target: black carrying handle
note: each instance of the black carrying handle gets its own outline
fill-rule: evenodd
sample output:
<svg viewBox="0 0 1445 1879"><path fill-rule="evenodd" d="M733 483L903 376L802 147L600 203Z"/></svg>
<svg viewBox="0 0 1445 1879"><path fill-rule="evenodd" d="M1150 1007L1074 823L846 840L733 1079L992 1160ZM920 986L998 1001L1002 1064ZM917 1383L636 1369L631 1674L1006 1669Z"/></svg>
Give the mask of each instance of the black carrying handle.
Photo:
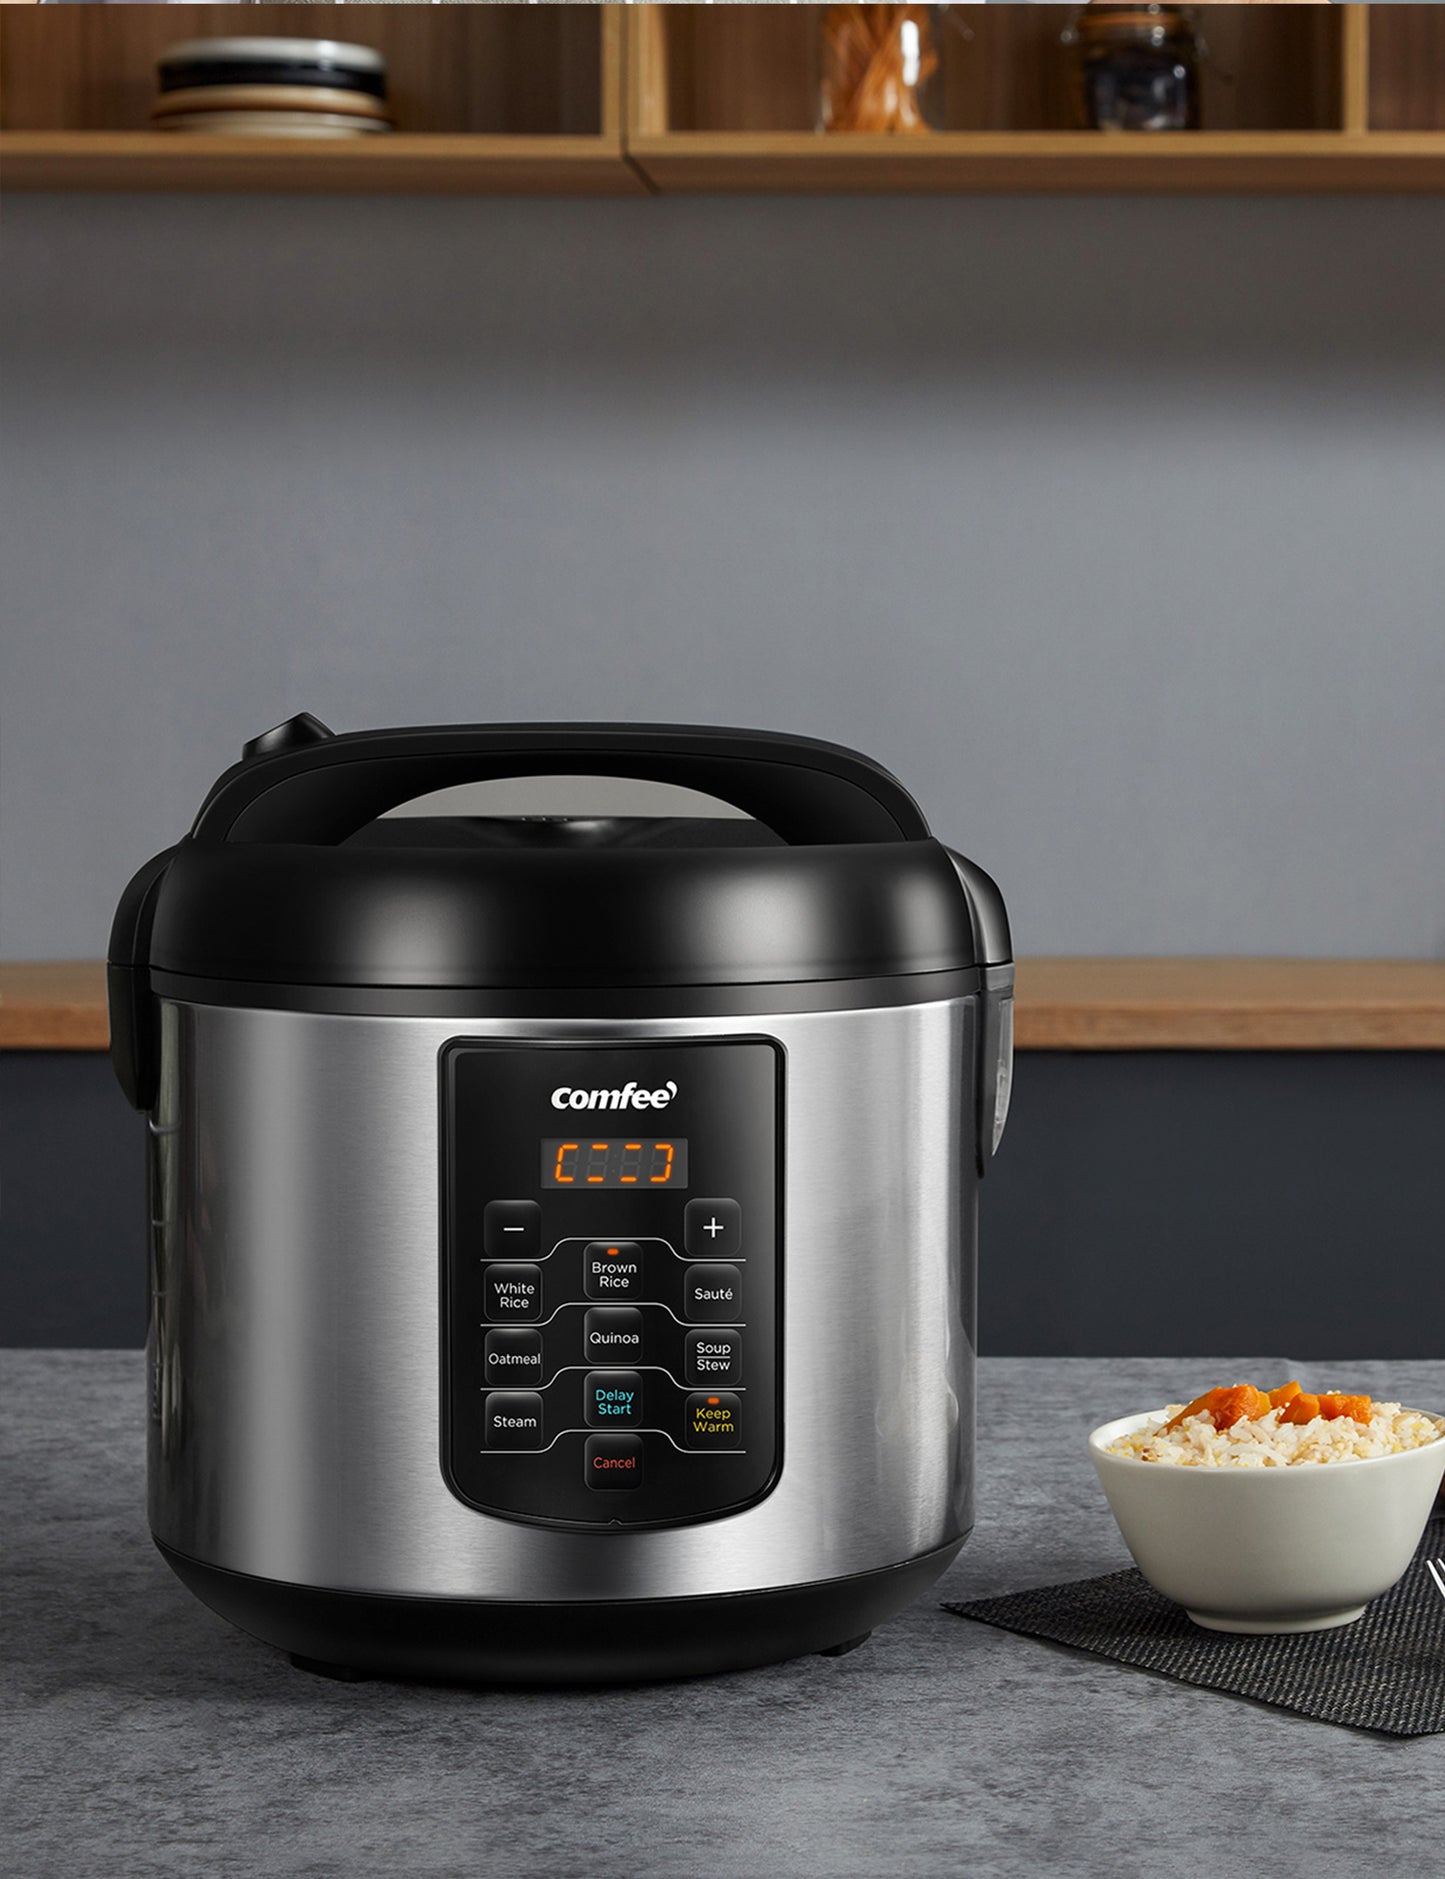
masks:
<svg viewBox="0 0 1445 1879"><path fill-rule="evenodd" d="M414 798L452 785L531 775L588 774L635 778L688 787L723 799L795 844L913 840L929 837L927 823L913 798L889 772L857 752L823 741L752 731L665 725L564 724L444 726L331 735L313 719L301 744L266 748L268 739L215 783L190 832L196 842L338 843L386 811Z"/></svg>

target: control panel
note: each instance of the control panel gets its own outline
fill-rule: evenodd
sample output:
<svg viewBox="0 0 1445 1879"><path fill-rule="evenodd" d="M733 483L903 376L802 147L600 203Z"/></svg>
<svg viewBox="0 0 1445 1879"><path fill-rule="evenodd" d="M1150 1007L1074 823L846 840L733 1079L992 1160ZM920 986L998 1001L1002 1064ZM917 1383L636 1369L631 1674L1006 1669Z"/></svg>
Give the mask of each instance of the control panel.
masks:
<svg viewBox="0 0 1445 1879"><path fill-rule="evenodd" d="M452 1491L477 1509L522 1520L606 1529L668 1525L715 1517L763 1498L779 1471L781 1420L781 1047L769 1039L728 1039L607 1044L453 1041L441 1050L443 1242L443 1468Z"/></svg>

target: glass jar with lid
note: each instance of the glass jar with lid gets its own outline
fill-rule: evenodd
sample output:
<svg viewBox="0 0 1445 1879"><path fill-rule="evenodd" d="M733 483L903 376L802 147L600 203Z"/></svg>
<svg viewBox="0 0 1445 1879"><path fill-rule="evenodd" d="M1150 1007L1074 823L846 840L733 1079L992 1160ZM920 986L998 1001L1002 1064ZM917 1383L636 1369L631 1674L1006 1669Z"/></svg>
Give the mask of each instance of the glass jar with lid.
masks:
<svg viewBox="0 0 1445 1879"><path fill-rule="evenodd" d="M845 5L824 8L821 29L822 62L819 129L832 133L921 134L941 127L943 102L937 24L942 8L919 5Z"/></svg>
<svg viewBox="0 0 1445 1879"><path fill-rule="evenodd" d="M1081 9L1064 36L1074 53L1074 87L1080 123L1088 128L1106 130L1183 130L1200 128L1199 76L1200 46L1193 9L1181 6L1092 4Z"/></svg>

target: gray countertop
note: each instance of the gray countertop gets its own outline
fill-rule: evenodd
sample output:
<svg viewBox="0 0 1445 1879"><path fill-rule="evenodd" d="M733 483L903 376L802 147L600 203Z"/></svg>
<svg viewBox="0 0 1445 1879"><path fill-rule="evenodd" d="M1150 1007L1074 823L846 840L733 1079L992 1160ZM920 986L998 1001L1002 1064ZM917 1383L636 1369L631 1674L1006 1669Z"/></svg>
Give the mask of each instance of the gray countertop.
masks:
<svg viewBox="0 0 1445 1879"><path fill-rule="evenodd" d="M1403 1742L1330 1727L962 1620L938 1602L1099 1573L1129 1563L1086 1458L1083 1436L1095 1422L1239 1376L1361 1387L1433 1408L1445 1404L1445 1363L1297 1365L1280 1360L985 1360L980 1383L978 1528L940 1587L854 1653L684 1684L584 1693L510 1693L313 1679L210 1614L181 1589L148 1541L144 1518L141 1355L130 1352L11 1352L5 1356L6 1768L10 1788L0 1858L13 1875L371 1875L639 1876L1059 1874L1159 1879L1245 1872L1367 1879L1438 1873L1445 1825L1445 1736Z"/></svg>

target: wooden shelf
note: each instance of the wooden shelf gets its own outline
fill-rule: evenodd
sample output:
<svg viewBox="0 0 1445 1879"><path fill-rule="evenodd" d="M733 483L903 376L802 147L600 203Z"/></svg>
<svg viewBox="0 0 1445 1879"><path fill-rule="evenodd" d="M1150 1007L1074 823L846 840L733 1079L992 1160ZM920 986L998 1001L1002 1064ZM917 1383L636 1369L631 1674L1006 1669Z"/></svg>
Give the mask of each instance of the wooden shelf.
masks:
<svg viewBox="0 0 1445 1879"><path fill-rule="evenodd" d="M1211 132L1159 133L1138 141L1096 132L949 132L914 140L867 136L832 139L808 133L633 133L628 140L628 156L659 192L837 193L890 192L1241 194L1445 193L1445 133Z"/></svg>
<svg viewBox="0 0 1445 1879"><path fill-rule="evenodd" d="M0 135L0 180L6 188L30 191L356 193L374 194L647 195L647 185L621 154L597 137L421 134L297 144L297 140L173 135L140 131L12 132Z"/></svg>
<svg viewBox="0 0 1445 1879"><path fill-rule="evenodd" d="M1015 1039L1020 1048L1103 1050L1173 1049L1194 1050L1445 1050L1445 961L1218 958L1034 958L1018 962Z"/></svg>
<svg viewBox="0 0 1445 1879"><path fill-rule="evenodd" d="M387 59L389 96L401 130L395 135L339 141L207 137L153 131L150 124L157 56L165 45L186 37L232 33L337 34L334 5L49 8L0 18L0 183L13 190L305 192L309 193L646 194L647 186L625 156L622 139L623 21L618 7L465 6L438 13L391 6L353 6L344 19L345 37L377 48Z"/></svg>
<svg viewBox="0 0 1445 1879"><path fill-rule="evenodd" d="M386 54L402 135L332 144L158 135L148 128L157 51L177 37L233 32L334 33L334 7L291 6L6 8L0 22L0 185L16 190L621 194L710 192L1445 193L1445 26L1436 7L1207 6L1200 11L1211 56L1202 69L1203 132L1117 136L1074 130L1060 32L1072 8L1028 5L968 8L969 41L949 42L945 131L919 138L821 136L816 131L818 6L352 7L345 32Z"/></svg>
<svg viewBox="0 0 1445 1879"><path fill-rule="evenodd" d="M100 1051L109 1048L104 962L94 961L67 961L63 962L12 962L0 964L0 1049Z"/></svg>
<svg viewBox="0 0 1445 1879"><path fill-rule="evenodd" d="M1019 961L1015 1039L1021 1050L1445 1050L1445 962L1205 958L1034 958ZM99 962L0 963L0 1049L103 1051L108 1043L103 965Z"/></svg>
<svg viewBox="0 0 1445 1879"><path fill-rule="evenodd" d="M1434 193L1445 189L1445 107L1437 120L1417 102L1424 96L1445 97L1445 37L1428 24L1414 28L1402 55L1416 102L1375 127L1370 108L1370 59L1398 43L1398 29L1370 18L1367 7L1207 6L1198 11L1210 55L1200 70L1204 131L1123 136L1075 129L1062 32L1073 9L1030 5L968 9L969 42L944 39L944 130L917 137L819 135L815 128L821 7L636 7L629 10L625 136L628 156L658 191L841 192Z"/></svg>

